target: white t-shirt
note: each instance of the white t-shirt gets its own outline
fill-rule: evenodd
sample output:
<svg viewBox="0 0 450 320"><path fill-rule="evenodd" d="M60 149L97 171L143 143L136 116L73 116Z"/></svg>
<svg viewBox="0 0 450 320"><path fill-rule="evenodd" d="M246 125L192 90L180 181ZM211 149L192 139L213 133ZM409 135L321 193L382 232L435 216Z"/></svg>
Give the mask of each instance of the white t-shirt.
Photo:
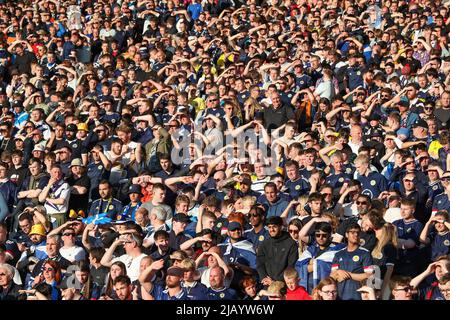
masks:
<svg viewBox="0 0 450 320"><path fill-rule="evenodd" d="M86 256L86 254L85 250L81 247L77 246L73 246L68 248L62 247L59 251L62 257L73 263L73 262L78 261L84 260Z"/></svg>
<svg viewBox="0 0 450 320"><path fill-rule="evenodd" d="M112 263L119 261L123 262L125 264L127 272L127 276L129 277L132 282L138 279L140 272L140 263L142 259L143 258L148 255L141 253L142 254L135 258L132 257L127 254L125 254L112 260Z"/></svg>

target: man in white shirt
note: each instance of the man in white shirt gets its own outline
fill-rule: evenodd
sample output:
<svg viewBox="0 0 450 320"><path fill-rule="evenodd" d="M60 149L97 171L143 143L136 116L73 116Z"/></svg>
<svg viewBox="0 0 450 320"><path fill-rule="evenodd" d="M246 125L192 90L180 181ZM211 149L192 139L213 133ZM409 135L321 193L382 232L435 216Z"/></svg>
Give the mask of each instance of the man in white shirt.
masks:
<svg viewBox="0 0 450 320"><path fill-rule="evenodd" d="M123 235L116 239L112 245L108 249L105 253L100 262L103 266L110 267L115 261L120 261L124 263L126 267L127 274L133 282L138 279L140 272L140 263L143 257L147 256L146 254L142 253L141 249L142 243L142 237L134 233ZM125 254L115 258L113 258L113 254L119 245L123 245L126 253Z"/></svg>
<svg viewBox="0 0 450 320"><path fill-rule="evenodd" d="M70 195L70 188L68 184L63 180L63 175L61 167L58 165L53 165L50 170L50 178L47 186L43 189L39 195L39 202L44 204L47 213L50 217L50 219L53 224L54 228L58 227L66 222L67 216L68 206Z"/></svg>

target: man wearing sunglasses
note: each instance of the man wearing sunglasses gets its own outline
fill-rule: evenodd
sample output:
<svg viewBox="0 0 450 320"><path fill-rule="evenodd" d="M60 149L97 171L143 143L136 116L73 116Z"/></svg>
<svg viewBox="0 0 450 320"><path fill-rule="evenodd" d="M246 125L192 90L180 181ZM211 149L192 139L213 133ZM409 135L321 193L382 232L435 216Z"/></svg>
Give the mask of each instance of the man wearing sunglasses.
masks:
<svg viewBox="0 0 450 320"><path fill-rule="evenodd" d="M314 232L314 239L311 245L307 247L307 248L299 258L296 264L296 269L300 277L300 285L304 287L311 294L313 288L317 286L321 280L329 276L331 272L332 262L337 251L341 250L345 246L342 244L336 244L332 243L332 226L327 222L320 222L315 225Z"/></svg>
<svg viewBox="0 0 450 320"><path fill-rule="evenodd" d="M339 296L343 300L361 300L361 296L357 291L361 286L361 282L369 278L369 276L373 273L372 260L370 252L360 246L360 241L361 227L357 224L350 224L346 230L345 235L348 240L347 243L347 247L337 252L333 258L331 272L331 277L338 281L338 288Z"/></svg>

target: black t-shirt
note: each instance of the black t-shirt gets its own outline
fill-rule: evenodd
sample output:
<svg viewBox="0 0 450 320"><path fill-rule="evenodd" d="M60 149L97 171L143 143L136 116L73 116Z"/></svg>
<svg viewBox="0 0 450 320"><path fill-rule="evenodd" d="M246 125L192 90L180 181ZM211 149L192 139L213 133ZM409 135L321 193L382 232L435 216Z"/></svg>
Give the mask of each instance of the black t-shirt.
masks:
<svg viewBox="0 0 450 320"><path fill-rule="evenodd" d="M395 265L395 263L397 259L397 249L393 244L389 243L383 247L380 257L373 257L373 264L379 267L381 272L381 278L384 278L385 272L386 274L387 265Z"/></svg>
<svg viewBox="0 0 450 320"><path fill-rule="evenodd" d="M106 278L108 274L109 270L110 269L104 266L100 266L99 268L95 268L94 266L91 266L90 271L91 277L92 275L93 282L97 284L99 287L103 287L106 283Z"/></svg>
<svg viewBox="0 0 450 320"><path fill-rule="evenodd" d="M72 174L66 179L67 183L71 186L76 186L85 187L88 191L84 194L77 194L71 193L69 204L69 208L76 210L74 211L82 210L86 211L88 207L89 197L90 184L90 180L87 174L83 174L80 178L75 178Z"/></svg>

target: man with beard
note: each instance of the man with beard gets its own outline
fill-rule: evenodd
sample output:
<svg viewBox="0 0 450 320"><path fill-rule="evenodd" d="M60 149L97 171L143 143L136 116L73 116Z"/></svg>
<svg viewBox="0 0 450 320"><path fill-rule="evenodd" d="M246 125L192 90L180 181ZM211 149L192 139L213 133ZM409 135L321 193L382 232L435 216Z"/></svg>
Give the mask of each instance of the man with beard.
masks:
<svg viewBox="0 0 450 320"><path fill-rule="evenodd" d="M263 285L268 286L274 281L283 281L283 271L289 266L294 267L295 264L298 258L298 248L296 243L287 232L282 230L283 222L283 218L274 216L267 219L267 225L270 237L263 242L259 248L257 256L257 270L260 278Z"/></svg>
<svg viewBox="0 0 450 320"><path fill-rule="evenodd" d="M296 268L300 277L300 285L306 289L308 293L312 293L312 289L317 286L320 281L325 278L328 277L331 272L332 262L336 252L342 249L345 245L332 243L332 228L330 224L326 222L320 222L315 225L315 232L314 234L315 240L302 254L296 264Z"/></svg>
<svg viewBox="0 0 450 320"><path fill-rule="evenodd" d="M131 281L129 277L125 275L120 275L114 280L113 284L115 292L117 296L117 300L122 300L120 301L129 300L133 300Z"/></svg>
<svg viewBox="0 0 450 320"><path fill-rule="evenodd" d="M360 283L368 278L373 273L372 264L372 258L369 251L360 247L360 237L361 227L357 224L350 224L345 231L345 235L348 240L347 247L337 252L334 257L332 262L331 277L335 279L338 283L338 296L344 300L361 300L360 294L356 290L360 288Z"/></svg>
<svg viewBox="0 0 450 320"><path fill-rule="evenodd" d="M166 289L162 286L158 285L153 286L151 293L155 300L173 300L177 301L182 300L189 300L189 299L185 290L181 285L181 281L184 276L184 269L178 267L172 266L167 270L167 274L165 284L166 282Z"/></svg>
<svg viewBox="0 0 450 320"><path fill-rule="evenodd" d="M223 259L228 265L234 269L235 275L232 281L237 283L246 275L252 274L256 268L256 255L251 242L243 238L243 229L241 224L235 220L229 223L227 228L228 238L224 243L218 245L222 252Z"/></svg>
<svg viewBox="0 0 450 320"><path fill-rule="evenodd" d="M357 215L349 218L343 221L339 226L336 233L333 237L333 242L338 243L343 242L346 230L349 225L356 224L361 225L364 217L369 211L371 207L371 200L367 195L361 194L355 200L357 211ZM362 230L359 236L361 240L361 247L371 251L376 245L376 238L374 232L370 230Z"/></svg>
<svg viewBox="0 0 450 320"><path fill-rule="evenodd" d="M227 288L224 284L225 272L220 266L216 266L211 269L209 278L210 286L207 291L208 300L236 300L237 296L236 291L230 288Z"/></svg>
<svg viewBox="0 0 450 320"><path fill-rule="evenodd" d="M265 220L265 213L263 209L255 204L250 210L248 214L250 224L253 228L244 232L245 237L252 242L254 251L257 252L258 248L265 240L269 238L269 233L267 229L264 224Z"/></svg>

